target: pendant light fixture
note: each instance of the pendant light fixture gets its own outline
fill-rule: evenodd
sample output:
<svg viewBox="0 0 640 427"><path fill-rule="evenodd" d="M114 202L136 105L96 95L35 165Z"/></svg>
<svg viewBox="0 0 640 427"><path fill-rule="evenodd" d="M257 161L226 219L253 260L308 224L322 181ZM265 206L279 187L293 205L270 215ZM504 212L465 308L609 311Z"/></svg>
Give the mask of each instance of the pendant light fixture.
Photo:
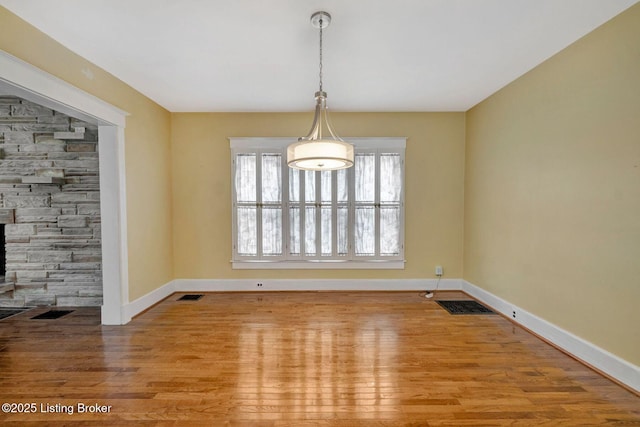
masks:
<svg viewBox="0 0 640 427"><path fill-rule="evenodd" d="M352 145L342 140L333 129L330 122L326 100L327 94L323 91L322 72L322 41L323 29L330 25L331 17L327 12L320 11L311 15L311 23L314 27L319 29L320 41L319 91L315 93L316 102L314 120L308 136L298 138L298 142L288 145L287 154L288 166L296 169L318 171L336 170L351 167L354 162L354 150Z"/></svg>

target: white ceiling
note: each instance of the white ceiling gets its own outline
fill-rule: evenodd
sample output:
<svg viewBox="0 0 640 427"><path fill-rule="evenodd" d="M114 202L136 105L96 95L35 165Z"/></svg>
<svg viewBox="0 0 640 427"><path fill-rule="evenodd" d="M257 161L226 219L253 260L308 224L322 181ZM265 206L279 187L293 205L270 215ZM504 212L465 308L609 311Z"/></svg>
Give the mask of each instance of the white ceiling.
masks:
<svg viewBox="0 0 640 427"><path fill-rule="evenodd" d="M328 104L332 111L464 111L640 0L218 0L0 0L0 4L83 57L111 73L169 110L174 112L237 111L310 111L318 84L318 31L308 22L312 13L322 9L333 15L332 23L324 32L324 88L328 93Z"/></svg>

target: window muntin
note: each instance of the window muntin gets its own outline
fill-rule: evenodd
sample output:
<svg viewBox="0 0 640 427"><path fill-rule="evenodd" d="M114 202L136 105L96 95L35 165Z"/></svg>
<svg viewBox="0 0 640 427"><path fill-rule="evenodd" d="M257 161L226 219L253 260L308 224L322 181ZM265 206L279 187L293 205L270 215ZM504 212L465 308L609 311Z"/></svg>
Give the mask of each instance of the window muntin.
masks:
<svg viewBox="0 0 640 427"><path fill-rule="evenodd" d="M357 144L354 167L342 170L317 172L292 169L285 166L286 146L290 141L267 139L256 141L252 139L231 139L232 145L234 246L233 261L271 261L301 263L324 261L338 267L350 268L344 264L362 261L403 261L404 236L403 197L404 137L399 144L397 138L385 147L385 140L377 141L379 147L366 146L360 149Z"/></svg>

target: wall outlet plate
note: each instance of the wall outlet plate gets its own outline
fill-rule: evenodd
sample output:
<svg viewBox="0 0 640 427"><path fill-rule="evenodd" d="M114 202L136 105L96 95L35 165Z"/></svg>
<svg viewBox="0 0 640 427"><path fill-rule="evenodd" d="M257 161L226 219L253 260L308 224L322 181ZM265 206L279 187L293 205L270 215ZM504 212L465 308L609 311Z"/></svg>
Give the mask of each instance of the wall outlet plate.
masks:
<svg viewBox="0 0 640 427"><path fill-rule="evenodd" d="M435 268L435 272L436 276L442 276L443 274L443 270L442 266L436 266Z"/></svg>

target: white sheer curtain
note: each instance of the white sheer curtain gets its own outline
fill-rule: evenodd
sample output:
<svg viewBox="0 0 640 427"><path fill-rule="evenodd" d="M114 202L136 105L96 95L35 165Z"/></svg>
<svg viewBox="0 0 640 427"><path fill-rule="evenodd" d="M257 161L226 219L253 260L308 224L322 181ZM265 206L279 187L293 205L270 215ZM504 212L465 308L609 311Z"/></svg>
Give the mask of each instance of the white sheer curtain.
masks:
<svg viewBox="0 0 640 427"><path fill-rule="evenodd" d="M356 153L354 167L348 170L325 172L301 171L285 167L282 152L262 152L258 150L251 153L237 153L235 159L235 207L237 254L242 257L298 259L338 259L347 257L364 259L398 256L402 251L402 158L399 152L386 153L373 150ZM288 181L288 189L282 188Z"/></svg>
<svg viewBox="0 0 640 427"><path fill-rule="evenodd" d="M237 208L236 206L237 250L238 254L242 256L257 256L257 185L256 154L240 154L236 156L236 170L235 183Z"/></svg>
<svg viewBox="0 0 640 427"><path fill-rule="evenodd" d="M375 169L376 155L373 153L356 154L354 169L355 177L355 211L354 232L355 230L354 248L356 256L376 256L376 182Z"/></svg>
<svg viewBox="0 0 640 427"><path fill-rule="evenodd" d="M236 224L237 234L237 253L241 256L283 256L283 243L282 186L282 153L243 153L237 155L235 161Z"/></svg>
<svg viewBox="0 0 640 427"><path fill-rule="evenodd" d="M283 254L282 200L282 179L281 175L282 169L282 154L267 153L262 155L261 183L262 193L261 203L262 225L262 254L266 256L279 256Z"/></svg>
<svg viewBox="0 0 640 427"><path fill-rule="evenodd" d="M400 214L401 206L402 178L401 159L398 153L384 153L379 156L380 166L380 172L379 176L380 182L380 255L387 256L400 254Z"/></svg>

